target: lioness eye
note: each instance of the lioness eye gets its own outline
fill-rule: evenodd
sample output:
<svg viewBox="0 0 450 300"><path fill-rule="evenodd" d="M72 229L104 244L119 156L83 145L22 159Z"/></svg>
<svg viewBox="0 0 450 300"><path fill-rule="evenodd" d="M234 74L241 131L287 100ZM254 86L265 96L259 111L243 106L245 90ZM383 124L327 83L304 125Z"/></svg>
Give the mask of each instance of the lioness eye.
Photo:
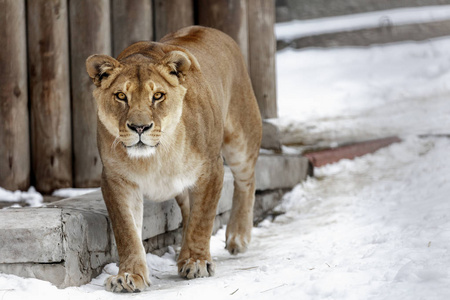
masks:
<svg viewBox="0 0 450 300"><path fill-rule="evenodd" d="M122 92L119 92L115 94L116 98L122 101L127 101L127 99L126 95Z"/></svg>
<svg viewBox="0 0 450 300"><path fill-rule="evenodd" d="M153 95L153 100L159 100L163 98L164 94L160 92L158 92Z"/></svg>

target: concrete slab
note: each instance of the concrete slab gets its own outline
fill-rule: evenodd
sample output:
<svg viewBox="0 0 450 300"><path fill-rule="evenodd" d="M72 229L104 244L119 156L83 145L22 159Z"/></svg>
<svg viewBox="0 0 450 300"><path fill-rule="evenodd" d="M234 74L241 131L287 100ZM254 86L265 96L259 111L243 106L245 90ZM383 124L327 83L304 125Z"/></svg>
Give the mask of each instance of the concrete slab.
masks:
<svg viewBox="0 0 450 300"><path fill-rule="evenodd" d="M23 263L34 262L38 263L61 262L64 258L64 252L62 248L63 238L62 213L61 209L50 209L44 210L33 208L30 209L8 210L1 211L0 218L0 263Z"/></svg>
<svg viewBox="0 0 450 300"><path fill-rule="evenodd" d="M258 191L271 190L281 188L291 188L300 182L306 179L308 173L309 163L308 159L298 155L280 155L275 154L271 155L260 155L255 168L256 182L256 190Z"/></svg>
<svg viewBox="0 0 450 300"><path fill-rule="evenodd" d="M84 284L100 273L105 264L119 261L112 229L100 190L86 195L54 202L43 208L27 208L0 210L0 272L26 277L33 277L49 281L59 287L64 287ZM257 162L256 171L256 184L258 191L266 191L256 197L255 217L260 217L277 203L282 195L281 189L291 188L307 177L308 159L293 155L270 155L262 154ZM174 198L167 201L158 203L146 201L144 208L143 241L145 250L160 254L170 245L180 243L181 239L181 214ZM233 195L233 178L230 170L226 166L223 189L217 210L217 215L214 226L214 232L228 221Z"/></svg>

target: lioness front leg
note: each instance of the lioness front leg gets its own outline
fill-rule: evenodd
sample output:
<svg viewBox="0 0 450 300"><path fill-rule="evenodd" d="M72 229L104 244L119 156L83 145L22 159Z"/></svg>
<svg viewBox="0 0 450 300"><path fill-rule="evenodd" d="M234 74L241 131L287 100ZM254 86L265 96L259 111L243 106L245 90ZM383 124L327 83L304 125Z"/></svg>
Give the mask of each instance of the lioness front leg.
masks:
<svg viewBox="0 0 450 300"><path fill-rule="evenodd" d="M144 290L149 284L149 274L146 262L146 257L141 238L142 232L143 208L143 199L136 185L121 178L116 178L112 175L108 176L104 171L102 178L102 192L112 225L119 255L120 262L118 275L110 276L105 282L107 290L113 292L139 292Z"/></svg>
<svg viewBox="0 0 450 300"><path fill-rule="evenodd" d="M192 190L193 202L184 236L180 254L177 262L179 275L184 278L191 279L201 277L206 277L214 275L215 267L210 254L210 241L218 202L221 193L223 182L223 160L220 158L217 164L211 166L209 172L205 172L196 184L195 188Z"/></svg>

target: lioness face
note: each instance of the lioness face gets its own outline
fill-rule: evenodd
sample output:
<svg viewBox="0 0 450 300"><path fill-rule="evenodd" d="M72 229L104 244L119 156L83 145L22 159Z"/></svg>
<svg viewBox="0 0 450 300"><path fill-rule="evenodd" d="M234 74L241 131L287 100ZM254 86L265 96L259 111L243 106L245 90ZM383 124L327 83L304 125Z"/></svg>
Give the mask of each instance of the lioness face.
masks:
<svg viewBox="0 0 450 300"><path fill-rule="evenodd" d="M183 100L187 89L181 85L182 77L180 66L188 63L186 55L171 52L171 56L166 55L160 62L154 62L140 55L137 55L119 62L111 57L103 55L98 55L88 58L87 65L88 71L97 87L93 94L97 101L99 120L115 138L114 146L122 145L130 157L147 157L153 155L158 147L164 147L165 140L169 139L173 133L181 117Z"/></svg>

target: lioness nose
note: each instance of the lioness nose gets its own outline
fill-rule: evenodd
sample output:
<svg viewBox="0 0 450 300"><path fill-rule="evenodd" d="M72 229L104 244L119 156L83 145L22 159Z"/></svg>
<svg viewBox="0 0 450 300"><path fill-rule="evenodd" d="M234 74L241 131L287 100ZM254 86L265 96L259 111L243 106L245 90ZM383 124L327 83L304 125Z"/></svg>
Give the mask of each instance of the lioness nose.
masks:
<svg viewBox="0 0 450 300"><path fill-rule="evenodd" d="M131 124L127 124L128 127L132 130L136 132L140 135L147 130L151 129L153 125L153 123L152 123L148 125L141 125Z"/></svg>

